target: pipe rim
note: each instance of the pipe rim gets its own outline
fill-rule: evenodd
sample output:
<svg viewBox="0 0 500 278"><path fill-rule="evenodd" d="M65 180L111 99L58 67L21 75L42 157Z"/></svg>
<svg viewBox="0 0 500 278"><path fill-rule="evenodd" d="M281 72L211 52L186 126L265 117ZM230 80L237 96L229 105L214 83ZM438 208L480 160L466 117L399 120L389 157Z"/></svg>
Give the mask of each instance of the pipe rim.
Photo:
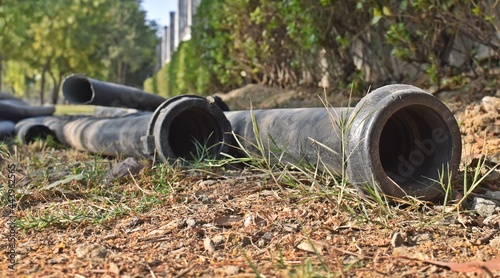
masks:
<svg viewBox="0 0 500 278"><path fill-rule="evenodd" d="M90 79L82 75L77 74L73 74L65 78L61 86L64 98L73 103L80 104L88 104L93 102L95 98L94 88Z"/></svg>
<svg viewBox="0 0 500 278"><path fill-rule="evenodd" d="M231 126L223 112L215 103L211 103L205 97L190 95L184 95L175 97L169 99L160 105L153 114L148 126L148 137L151 140L146 140L146 147L150 152L155 150L161 161L168 162L174 161L179 158L190 159L187 155L194 151L195 144L190 137L194 136L196 140L205 141L209 146L211 155L215 158L220 158L221 154L227 152L231 136Z"/></svg>
<svg viewBox="0 0 500 278"><path fill-rule="evenodd" d="M347 169L349 178L356 184L367 184L372 186L377 186L387 195L402 198L408 195L431 201L443 193L443 188L439 183L431 180L439 179L437 172L441 167L436 165L444 165L444 181L451 180L458 170L461 157L461 138L458 125L452 113L445 104L432 95L416 87L408 85L389 85L380 88L367 95L355 108L350 117L352 124L349 134L348 150L352 157L347 161ZM383 140L390 141L384 144ZM452 175L447 176L450 170ZM391 154L387 154L388 149Z"/></svg>
<svg viewBox="0 0 500 278"><path fill-rule="evenodd" d="M57 142L58 140L55 133L48 127L42 124L29 124L24 126L23 126L19 129L17 133L17 137L22 144L27 144L35 141L36 138L46 139L48 136L52 136Z"/></svg>

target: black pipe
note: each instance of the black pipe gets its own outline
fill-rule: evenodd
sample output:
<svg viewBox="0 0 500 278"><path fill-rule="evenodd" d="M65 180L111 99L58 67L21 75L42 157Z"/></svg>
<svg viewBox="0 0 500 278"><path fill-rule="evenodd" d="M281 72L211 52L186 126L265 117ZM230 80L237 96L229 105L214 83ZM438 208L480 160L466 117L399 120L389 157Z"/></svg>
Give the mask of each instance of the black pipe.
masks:
<svg viewBox="0 0 500 278"><path fill-rule="evenodd" d="M31 106L22 100L11 95L7 93L0 92L0 140L9 136L14 135L16 130L15 128L16 122L21 121L24 119L41 116L46 116L51 115L55 112L55 108L52 106Z"/></svg>
<svg viewBox="0 0 500 278"><path fill-rule="evenodd" d="M155 150L161 161L170 161L179 158L191 159L197 153L199 147L207 147L211 157L216 158L220 158L222 153L227 153L232 141L231 126L217 102L211 97L204 98L204 97L192 95L181 95L169 99L160 105L153 114L147 126L147 136L142 138L147 153L153 154Z"/></svg>
<svg viewBox="0 0 500 278"><path fill-rule="evenodd" d="M109 155L122 154L143 157L152 157L156 151L161 160L166 161L180 157L189 158L196 150L195 141L212 147L212 154L217 155L228 150L227 143L231 141L229 134L231 126L244 148L250 149L261 141L263 152L273 153L277 158L285 161L298 162L327 167L339 174L345 171L351 182L360 186L377 186L385 194L398 197L408 195L430 200L443 193L441 186L436 180L446 180L456 174L461 154L461 139L457 123L452 113L441 101L421 89L407 85L389 85L376 90L365 97L353 108L317 108L240 111L222 113L214 99L191 96L181 96L167 100L151 115L132 116L106 119L84 118L65 124L63 130L64 140L76 148ZM260 140L256 139L253 118L258 129L257 136Z"/></svg>
<svg viewBox="0 0 500 278"><path fill-rule="evenodd" d="M88 104L117 107L125 107L148 111L153 111L162 103L166 100L165 98L145 92L136 88L97 80L86 77L82 75L72 75L63 80L62 89L64 97L71 102L78 104Z"/></svg>
<svg viewBox="0 0 500 278"><path fill-rule="evenodd" d="M15 126L15 132L19 141L23 144L31 143L35 138L46 139L50 134L57 142L68 145L66 138L70 135L65 135L63 132L63 127L68 123L75 120L88 117L89 116L83 115L66 115L62 116L54 116L36 117L25 119L19 122Z"/></svg>
<svg viewBox="0 0 500 278"><path fill-rule="evenodd" d="M31 106L27 104L21 100L17 99L2 99L0 102L0 118L16 122L26 118L34 117L39 116L46 116L51 115L55 112L55 108L52 106Z"/></svg>
<svg viewBox="0 0 500 278"><path fill-rule="evenodd" d="M8 137L13 135L15 131L15 123L11 121L7 121L3 120L0 119L0 140L2 140Z"/></svg>
<svg viewBox="0 0 500 278"><path fill-rule="evenodd" d="M231 135L231 127L220 108L214 103L202 97L185 95L172 98L161 104L154 113L148 112L141 112L124 116L103 118L99 117L81 116L72 119L68 118L52 117L26 120L18 125L18 135L30 138L38 136L43 136L46 129L50 130L60 142L80 150L88 151L92 153L114 156L121 155L142 158L151 158L156 156L162 161L170 161L178 158L191 159L196 155L197 148L204 145L209 149L209 153L215 158L220 157L221 152L227 152ZM26 138L23 141L30 141ZM38 134L39 130L43 134Z"/></svg>
<svg viewBox="0 0 500 278"><path fill-rule="evenodd" d="M329 168L340 175L344 169L351 183L360 186L376 186L385 194L397 197L413 196L430 201L443 193L442 186L437 182L442 174L444 182L456 175L461 157L461 140L458 125L451 111L440 101L430 94L416 87L408 85L389 85L375 90L362 99L354 108L312 108L280 109L226 112L225 114L231 123L233 130L242 146L248 150L261 151L254 147L260 144L264 154L272 154L273 158L296 163L305 163ZM257 133L254 126L258 127Z"/></svg>

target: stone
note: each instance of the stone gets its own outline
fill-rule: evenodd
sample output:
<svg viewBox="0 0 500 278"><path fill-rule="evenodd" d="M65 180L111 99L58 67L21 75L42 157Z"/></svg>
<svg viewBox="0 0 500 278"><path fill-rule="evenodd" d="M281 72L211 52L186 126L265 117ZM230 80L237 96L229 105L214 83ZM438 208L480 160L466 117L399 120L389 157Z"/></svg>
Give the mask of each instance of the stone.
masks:
<svg viewBox="0 0 500 278"><path fill-rule="evenodd" d="M484 195L495 198L496 199L500 200L500 191L486 191Z"/></svg>
<svg viewBox="0 0 500 278"><path fill-rule="evenodd" d="M143 167L139 162L138 160L132 157L129 157L123 161L116 164L110 171L106 176L106 181L111 181L128 176L131 174L134 175L138 174L143 168Z"/></svg>
<svg viewBox="0 0 500 278"><path fill-rule="evenodd" d="M144 220L139 217L135 216L136 217L132 217L125 225L125 227L130 229L133 228L134 228L144 223Z"/></svg>
<svg viewBox="0 0 500 278"><path fill-rule="evenodd" d="M75 251L77 259L78 258L89 258L87 259L105 258L107 254L107 250L105 247L96 245L94 244L82 244L77 247Z"/></svg>
<svg viewBox="0 0 500 278"><path fill-rule="evenodd" d="M252 213L248 213L245 217L244 222L244 227L247 227L251 225L253 221L253 215Z"/></svg>
<svg viewBox="0 0 500 278"><path fill-rule="evenodd" d="M189 228L191 228L195 226L196 224L196 220L191 218L190 218L186 220L186 226Z"/></svg>
<svg viewBox="0 0 500 278"><path fill-rule="evenodd" d="M226 237L224 235L220 234L216 235L212 238L212 240L214 244L214 245L219 246L226 242Z"/></svg>
<svg viewBox="0 0 500 278"><path fill-rule="evenodd" d="M404 244L405 243L405 239L404 238L399 232L396 232L392 235L391 240L391 244L393 248L398 247Z"/></svg>
<svg viewBox="0 0 500 278"><path fill-rule="evenodd" d="M266 232L262 237L263 240L267 242L270 242L274 237L273 233L269 232Z"/></svg>
<svg viewBox="0 0 500 278"><path fill-rule="evenodd" d="M412 240L415 244L420 245L424 243L429 241L433 241L434 240L432 235L428 233L421 233L423 234L418 234L414 236L413 236Z"/></svg>
<svg viewBox="0 0 500 278"><path fill-rule="evenodd" d="M239 271L239 267L232 265L230 265L226 267L224 271L227 276L229 276L236 275Z"/></svg>
<svg viewBox="0 0 500 278"><path fill-rule="evenodd" d="M494 201L478 197L475 197L472 204L471 209L476 211L480 216L486 217L490 216L494 213L496 208L496 204Z"/></svg>
<svg viewBox="0 0 500 278"><path fill-rule="evenodd" d="M206 237L203 242L203 245L205 249L208 253L214 253L215 251L215 249L213 241L208 237Z"/></svg>
<svg viewBox="0 0 500 278"><path fill-rule="evenodd" d="M212 200L211 199L208 195L204 194L200 194L196 193L195 196L196 199L203 204L212 204Z"/></svg>
<svg viewBox="0 0 500 278"><path fill-rule="evenodd" d="M484 98L483 96L481 103L483 108L486 112L495 113L500 112L500 98L496 97L486 96Z"/></svg>
<svg viewBox="0 0 500 278"><path fill-rule="evenodd" d="M494 250L500 250L500 236L497 236L491 240L489 244L490 244L491 248Z"/></svg>

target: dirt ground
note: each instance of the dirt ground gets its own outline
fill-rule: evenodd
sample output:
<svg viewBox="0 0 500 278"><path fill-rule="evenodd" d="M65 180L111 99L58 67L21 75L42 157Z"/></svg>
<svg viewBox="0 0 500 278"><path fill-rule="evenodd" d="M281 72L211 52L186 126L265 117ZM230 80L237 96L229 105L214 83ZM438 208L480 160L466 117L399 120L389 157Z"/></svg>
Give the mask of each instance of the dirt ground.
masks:
<svg viewBox="0 0 500 278"><path fill-rule="evenodd" d="M324 179L312 184L298 171L292 169L290 174L305 182L294 187L282 181L279 170L262 171L254 168L210 168L169 170L160 177L171 181L165 193L158 190L156 177L160 170L146 161L140 161L146 166L137 175L122 178L109 184L94 184L76 179L68 183L60 190L45 190L39 189L82 167L76 160L85 161L92 166L93 157L67 148L52 148L36 143L30 146L8 146L10 156L1 161L3 178L8 176L6 165L16 162L18 200L14 216L22 225L16 232L15 271L9 269L8 251L0 259L0 277L313 277L498 277L500 273L500 208L496 202L496 211L487 217L469 210L474 196L482 196L488 191L500 191L500 171L494 170L460 206L455 206L452 199L448 206L415 201L407 204L378 204L360 199L352 188L346 189L346 198L340 203L338 193L329 194ZM471 85L464 88L436 93L455 114L460 124L463 141L463 167L455 182L455 202L462 197L464 174L485 156L489 166L500 163L500 105L494 97L500 97L500 91ZM243 108L251 99L255 108L314 106L321 105L316 93L266 89L268 98L257 99L252 92L264 89L254 85L224 97L232 109ZM347 93L329 94L333 105L345 105L350 97ZM0 219L4 234L8 234L8 217ZM112 166L122 159L99 162ZM1 240L2 250L8 250L7 240ZM106 215L99 222L94 219Z"/></svg>

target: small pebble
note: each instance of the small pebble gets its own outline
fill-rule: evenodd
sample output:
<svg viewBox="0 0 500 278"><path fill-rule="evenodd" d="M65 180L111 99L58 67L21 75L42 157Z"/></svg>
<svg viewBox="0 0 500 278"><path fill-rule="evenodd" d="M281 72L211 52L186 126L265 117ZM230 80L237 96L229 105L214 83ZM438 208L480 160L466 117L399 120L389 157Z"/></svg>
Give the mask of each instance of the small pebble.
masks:
<svg viewBox="0 0 500 278"><path fill-rule="evenodd" d="M391 240L391 244L393 248L398 247L404 244L405 240L403 236L398 232L396 232L392 235Z"/></svg>
<svg viewBox="0 0 500 278"><path fill-rule="evenodd" d="M225 271L225 274L229 276L234 275L236 275L239 271L239 267L232 265L230 265L226 267L224 273Z"/></svg>
<svg viewBox="0 0 500 278"><path fill-rule="evenodd" d="M484 217L486 217L490 216L494 214L497 206L495 202L491 200L485 199L486 198L475 197L473 201L473 203L471 207L471 210L475 210L478 214Z"/></svg>
<svg viewBox="0 0 500 278"><path fill-rule="evenodd" d="M496 97L486 96L484 97L483 98L481 103L483 107L483 108L486 112L495 113L499 111L500 111L500 98Z"/></svg>
<svg viewBox="0 0 500 278"><path fill-rule="evenodd" d="M225 236L224 236L220 234L216 235L212 238L213 243L217 246L223 244L226 240Z"/></svg>
<svg viewBox="0 0 500 278"><path fill-rule="evenodd" d="M129 157L123 161L118 163L115 165L113 167L110 171L106 176L105 180L106 180L110 182L117 179L129 176L130 174L135 175L139 173L143 168L143 167L139 162L138 160L132 157Z"/></svg>
<svg viewBox="0 0 500 278"><path fill-rule="evenodd" d="M196 220L191 218L190 218L186 220L186 224L188 228L191 228L195 226L196 224Z"/></svg>
<svg viewBox="0 0 500 278"><path fill-rule="evenodd" d="M203 242L204 247L206 251L210 253L214 253L215 249L214 244L210 238L208 237L206 237Z"/></svg>
<svg viewBox="0 0 500 278"><path fill-rule="evenodd" d="M494 238L490 241L490 245L493 250L500 250L500 236L498 236Z"/></svg>
<svg viewBox="0 0 500 278"><path fill-rule="evenodd" d="M107 253L107 249L105 247L96 245L94 244L82 244L77 247L75 251L77 259L78 258L88 258L92 259L97 258L102 258L106 257Z"/></svg>

